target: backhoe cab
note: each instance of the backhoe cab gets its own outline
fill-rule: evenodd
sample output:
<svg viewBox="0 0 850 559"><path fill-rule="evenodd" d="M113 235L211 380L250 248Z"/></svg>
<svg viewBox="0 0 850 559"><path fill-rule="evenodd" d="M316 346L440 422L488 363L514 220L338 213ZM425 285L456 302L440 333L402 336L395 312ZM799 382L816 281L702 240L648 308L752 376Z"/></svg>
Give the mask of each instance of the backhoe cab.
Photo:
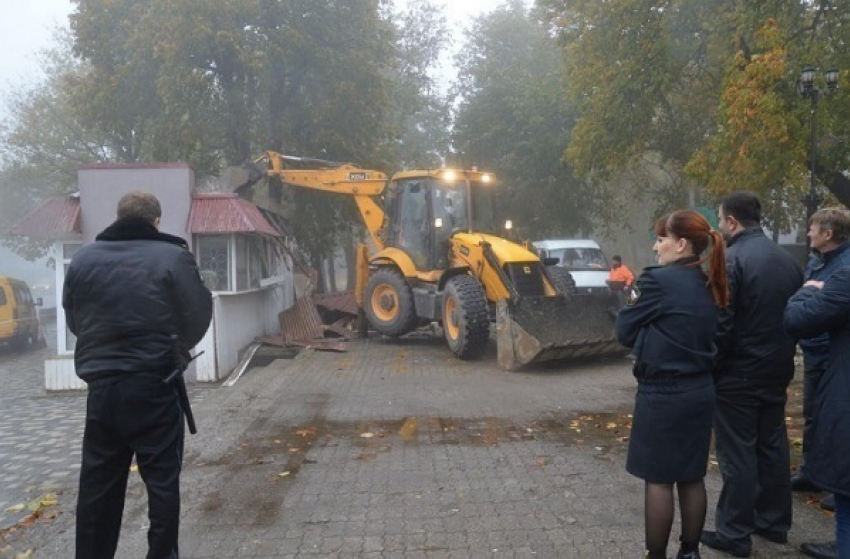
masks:
<svg viewBox="0 0 850 559"><path fill-rule="evenodd" d="M350 165L286 156L267 151L256 163L264 164L266 175L291 185L353 196L375 247L372 251L363 244L359 249L357 301L372 327L381 334L397 338L429 322L441 323L449 348L461 359L475 359L483 353L489 340L491 323L495 321L499 365L512 370L532 362L622 352L613 334L613 318L617 303L615 294L579 295L568 271L543 261L527 247L504 238L504 225L497 222L494 207L495 177L477 170L442 169L398 172L388 181L383 173Z"/></svg>

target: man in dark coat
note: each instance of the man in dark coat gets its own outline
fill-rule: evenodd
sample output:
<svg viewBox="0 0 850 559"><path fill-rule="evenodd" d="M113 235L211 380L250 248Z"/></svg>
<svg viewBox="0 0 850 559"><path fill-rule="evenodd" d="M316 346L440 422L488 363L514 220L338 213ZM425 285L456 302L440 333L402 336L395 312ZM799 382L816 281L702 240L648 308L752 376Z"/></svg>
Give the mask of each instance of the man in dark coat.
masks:
<svg viewBox="0 0 850 559"><path fill-rule="evenodd" d="M164 382L175 368L175 343L183 354L202 339L213 316L211 295L202 282L194 259L184 240L158 231L161 209L158 200L147 192L131 192L119 200L116 221L96 237L96 241L77 251L66 274L63 303L69 328L76 336L75 361L77 375L88 384L87 416L84 434L77 514L76 557L88 559L113 558L118 542L129 469L134 455L149 495L149 558L177 558L180 503L179 485L183 448L183 414L174 382Z"/></svg>
<svg viewBox="0 0 850 559"><path fill-rule="evenodd" d="M806 473L817 486L835 494L836 510L836 557L850 557L850 267L843 267L826 281L810 280L789 302L785 312L785 324L792 335L802 338L811 338L828 332L829 340L829 351L826 370L818 383L814 397L815 412L812 417L808 449L806 453Z"/></svg>
<svg viewBox="0 0 850 559"><path fill-rule="evenodd" d="M752 548L751 534L756 534L774 542L785 543L792 520L792 498L789 475L790 457L785 421L786 390L794 374L795 341L784 329L782 322L785 304L803 282L802 271L790 254L771 241L760 228L761 204L755 193L740 191L728 195L722 200L719 210L720 229L727 241L727 269L730 297L728 310L721 312L717 335L718 357L715 367L716 406L715 427L716 451L723 479L723 486L716 508L715 531L703 531L702 543L738 557L748 557Z"/></svg>
<svg viewBox="0 0 850 559"><path fill-rule="evenodd" d="M806 280L827 281L838 270L850 264L850 211L843 208L824 208L814 213L811 217L807 234L813 254L807 265L805 275ZM803 351L804 365L803 413L805 421L803 435L803 453L804 461L799 470L791 478L793 491L819 491L818 487L810 480L806 472L805 461L810 444L814 407L814 395L828 363L829 339L828 334L824 333L813 338L799 340L798 344ZM825 559L837 557L835 542L821 544L804 543L802 547L804 552L811 556ZM834 500L832 495L827 495L822 501L822 507L834 509Z"/></svg>

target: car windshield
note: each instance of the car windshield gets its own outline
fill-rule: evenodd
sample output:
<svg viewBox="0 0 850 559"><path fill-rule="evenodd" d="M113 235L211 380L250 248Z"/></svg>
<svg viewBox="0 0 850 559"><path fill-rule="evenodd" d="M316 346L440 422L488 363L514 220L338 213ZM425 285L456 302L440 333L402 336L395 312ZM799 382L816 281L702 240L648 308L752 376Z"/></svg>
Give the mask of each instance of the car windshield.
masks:
<svg viewBox="0 0 850 559"><path fill-rule="evenodd" d="M559 265L573 271L591 271L608 270L609 266L607 260L601 250L597 248L565 248L548 250L547 255L551 257L559 258Z"/></svg>

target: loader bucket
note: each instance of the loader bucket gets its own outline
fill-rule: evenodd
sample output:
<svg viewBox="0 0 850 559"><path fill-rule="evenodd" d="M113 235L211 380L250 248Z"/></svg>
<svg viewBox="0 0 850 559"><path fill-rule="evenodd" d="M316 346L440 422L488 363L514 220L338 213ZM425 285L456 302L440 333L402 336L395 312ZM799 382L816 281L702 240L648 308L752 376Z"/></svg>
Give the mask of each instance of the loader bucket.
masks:
<svg viewBox="0 0 850 559"><path fill-rule="evenodd" d="M617 342L614 330L615 313L619 303L614 293L595 293L591 294L577 294L569 298L561 297L524 297L517 300L502 300L497 303L496 329L498 363L506 370L515 370L524 365L546 361L595 356L625 354L626 349Z"/></svg>

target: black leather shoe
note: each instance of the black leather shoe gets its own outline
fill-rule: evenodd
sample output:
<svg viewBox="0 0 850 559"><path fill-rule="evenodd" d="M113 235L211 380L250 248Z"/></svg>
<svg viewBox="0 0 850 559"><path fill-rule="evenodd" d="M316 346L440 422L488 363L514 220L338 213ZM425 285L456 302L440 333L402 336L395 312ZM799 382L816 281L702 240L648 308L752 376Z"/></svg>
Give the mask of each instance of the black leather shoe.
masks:
<svg viewBox="0 0 850 559"><path fill-rule="evenodd" d="M838 554L836 541L822 544L810 543L805 543L801 544L801 550L805 555L821 559L838 559L839 555Z"/></svg>
<svg viewBox="0 0 850 559"><path fill-rule="evenodd" d="M712 548L726 553L736 557L749 557L751 552L751 546L744 543L740 543L727 540L713 531L702 531L701 542L705 545Z"/></svg>
<svg viewBox="0 0 850 559"><path fill-rule="evenodd" d="M821 490L801 471L798 471L790 477L792 491L799 492L816 492Z"/></svg>
<svg viewBox="0 0 850 559"><path fill-rule="evenodd" d="M701 559L699 551L699 541L695 542L684 542L680 536L679 540L680 546L675 559Z"/></svg>
<svg viewBox="0 0 850 559"><path fill-rule="evenodd" d="M821 499L820 506L822 509L835 512L835 501L834 494L830 493Z"/></svg>
<svg viewBox="0 0 850 559"><path fill-rule="evenodd" d="M756 529L754 533L759 536L765 539L774 543L781 544L786 544L788 541L788 537L786 532L782 532L772 531L766 530Z"/></svg>

